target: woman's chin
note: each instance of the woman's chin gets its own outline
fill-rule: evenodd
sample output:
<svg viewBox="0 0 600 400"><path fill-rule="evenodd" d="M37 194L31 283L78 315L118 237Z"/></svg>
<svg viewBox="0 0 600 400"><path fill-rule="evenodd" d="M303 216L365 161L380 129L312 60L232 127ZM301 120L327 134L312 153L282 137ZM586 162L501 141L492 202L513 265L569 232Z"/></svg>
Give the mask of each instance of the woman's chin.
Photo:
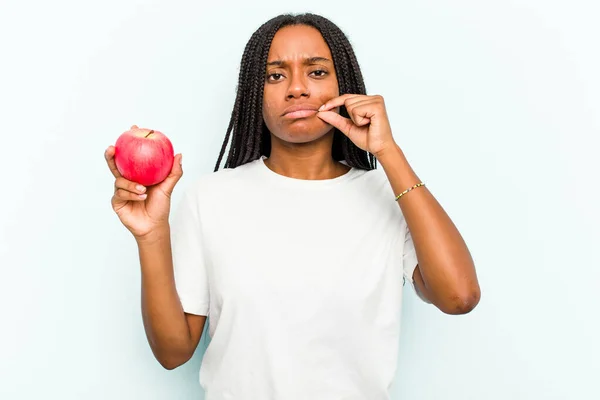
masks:
<svg viewBox="0 0 600 400"><path fill-rule="evenodd" d="M333 131L332 127L322 122L318 124L312 123L300 123L305 121L299 121L299 120L285 127L285 131L275 135L280 139L292 143L305 143L314 141L322 138Z"/></svg>
<svg viewBox="0 0 600 400"><path fill-rule="evenodd" d="M311 131L289 131L282 135L277 135L280 139L290 143L307 143L316 141L321 139L329 133L328 131L319 132Z"/></svg>

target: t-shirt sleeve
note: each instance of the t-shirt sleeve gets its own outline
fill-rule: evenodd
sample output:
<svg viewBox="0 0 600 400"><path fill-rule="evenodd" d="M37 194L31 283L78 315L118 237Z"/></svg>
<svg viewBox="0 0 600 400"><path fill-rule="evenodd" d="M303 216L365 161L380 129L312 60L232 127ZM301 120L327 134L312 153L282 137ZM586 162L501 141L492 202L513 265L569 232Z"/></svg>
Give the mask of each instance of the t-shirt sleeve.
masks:
<svg viewBox="0 0 600 400"><path fill-rule="evenodd" d="M175 210L171 223L171 242L175 283L176 287L184 312L197 315L208 315L209 309L209 289L203 245L201 223L195 192L188 189L184 193L180 202Z"/></svg>
<svg viewBox="0 0 600 400"><path fill-rule="evenodd" d="M403 253L403 267L404 281L410 282L418 297L426 303L431 304L431 302L420 293L413 279L413 274L418 264L418 261L415 249L413 239L407 224L405 230Z"/></svg>

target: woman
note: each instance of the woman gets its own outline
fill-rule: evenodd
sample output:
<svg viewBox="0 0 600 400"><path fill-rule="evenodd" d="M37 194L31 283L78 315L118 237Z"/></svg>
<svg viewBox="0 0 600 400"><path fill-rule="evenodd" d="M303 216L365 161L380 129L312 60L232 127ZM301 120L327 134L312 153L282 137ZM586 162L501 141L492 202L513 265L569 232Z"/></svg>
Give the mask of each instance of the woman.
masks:
<svg viewBox="0 0 600 400"><path fill-rule="evenodd" d="M112 205L119 218L137 240L142 272L142 313L148 340L157 360L170 370L188 361L197 347L208 314L211 342L204 357L199 378L208 399L386 399L396 368L403 281L411 282L421 298L449 314L468 313L479 301L480 291L472 259L458 231L438 203L414 173L392 134L382 96L367 95L357 61L347 38L331 21L311 13L298 16L282 15L267 22L253 34L243 53L235 107L214 173L204 176L187 189L173 220L169 223L170 196L182 173L180 153L168 178L154 187L144 188L121 177L114 164L112 145L105 154L116 181ZM224 169L218 170L229 140L231 144Z"/></svg>

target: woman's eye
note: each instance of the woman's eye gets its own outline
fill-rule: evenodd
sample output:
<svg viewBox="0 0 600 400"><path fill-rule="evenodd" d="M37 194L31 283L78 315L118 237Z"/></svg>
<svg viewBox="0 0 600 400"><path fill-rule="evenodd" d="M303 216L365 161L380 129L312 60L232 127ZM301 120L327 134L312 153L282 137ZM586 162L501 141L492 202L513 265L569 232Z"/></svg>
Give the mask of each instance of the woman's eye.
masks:
<svg viewBox="0 0 600 400"><path fill-rule="evenodd" d="M278 79L282 77L282 74L274 73L275 74L270 74L266 77L270 80L276 80L274 81L280 80Z"/></svg>
<svg viewBox="0 0 600 400"><path fill-rule="evenodd" d="M317 77L322 77L326 75L327 73L326 71L322 70L317 70L312 72L314 75L315 73Z"/></svg>
<svg viewBox="0 0 600 400"><path fill-rule="evenodd" d="M270 81L279 81L284 76L281 74L277 73L267 74L267 79ZM328 74L327 71L321 70L316 70L311 72L315 77L319 78L323 77Z"/></svg>

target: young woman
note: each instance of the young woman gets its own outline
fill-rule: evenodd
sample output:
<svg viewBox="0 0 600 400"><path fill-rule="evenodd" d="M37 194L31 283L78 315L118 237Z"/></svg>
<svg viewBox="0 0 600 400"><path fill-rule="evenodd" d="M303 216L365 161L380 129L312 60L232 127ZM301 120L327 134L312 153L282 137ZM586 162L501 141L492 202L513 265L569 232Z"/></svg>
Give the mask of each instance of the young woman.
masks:
<svg viewBox="0 0 600 400"><path fill-rule="evenodd" d="M211 341L203 360L199 379L208 400L235 399L387 399L397 362L403 282L410 281L420 298L449 314L466 314L478 304L480 291L473 262L465 243L449 217L414 172L392 134L383 97L366 93L360 69L349 41L336 25L321 16L306 14L297 16L281 15L265 23L251 36L242 58L235 106L214 173L205 175L187 188L173 219L169 222L170 196L182 173L180 153L167 180L148 189L122 178L114 165L114 147L108 147L105 157L116 179L112 204L116 214L137 240L142 272L142 313L148 340L157 360L168 370L187 362L195 351L208 315ZM224 169L219 169L227 144L231 143Z"/></svg>

